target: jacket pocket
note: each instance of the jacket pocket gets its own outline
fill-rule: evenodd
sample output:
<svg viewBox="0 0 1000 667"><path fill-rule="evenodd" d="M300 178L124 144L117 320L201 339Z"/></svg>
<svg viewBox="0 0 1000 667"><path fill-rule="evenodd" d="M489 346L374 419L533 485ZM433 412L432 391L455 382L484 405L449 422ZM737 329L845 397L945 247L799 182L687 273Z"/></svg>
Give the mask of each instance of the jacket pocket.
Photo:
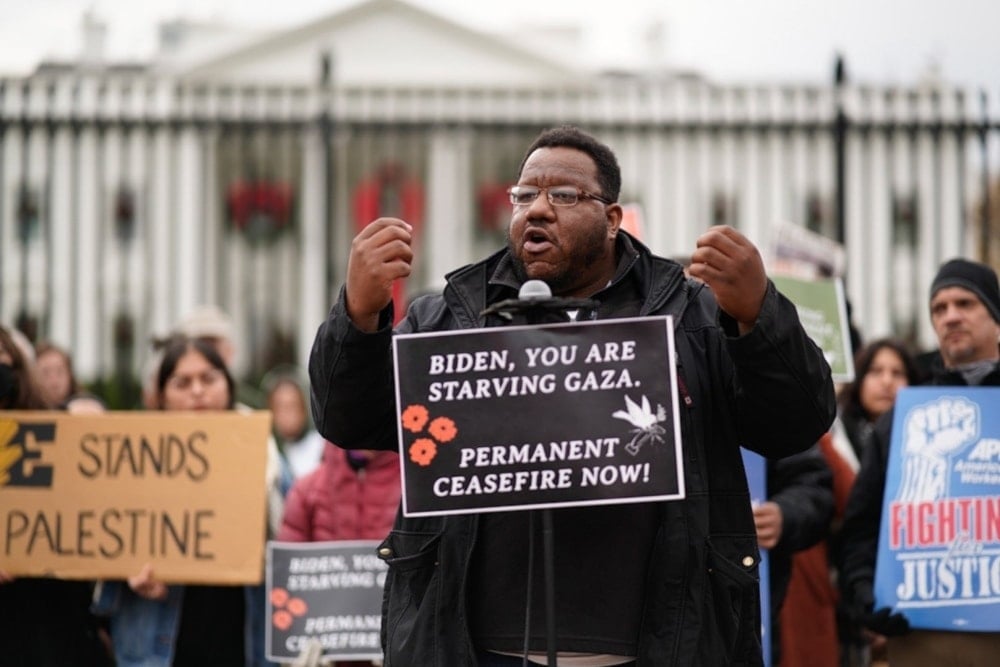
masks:
<svg viewBox="0 0 1000 667"><path fill-rule="evenodd" d="M722 650L726 664L752 664L760 653L759 631L760 627L759 594L757 571L759 565L757 551L748 540L740 540L746 543L745 553L731 558L726 556L709 539L707 558L710 595L708 601L714 608L707 618L715 620L716 645ZM730 547L739 552L738 544L734 542Z"/></svg>
<svg viewBox="0 0 1000 667"><path fill-rule="evenodd" d="M393 530L378 548L379 557L389 566L383 596L382 611L383 615L382 638L386 666L395 665L418 664L409 662L422 655L427 656L429 647L419 645L420 639L433 641L436 604L435 583L438 575L438 548L441 538L441 533L412 532Z"/></svg>

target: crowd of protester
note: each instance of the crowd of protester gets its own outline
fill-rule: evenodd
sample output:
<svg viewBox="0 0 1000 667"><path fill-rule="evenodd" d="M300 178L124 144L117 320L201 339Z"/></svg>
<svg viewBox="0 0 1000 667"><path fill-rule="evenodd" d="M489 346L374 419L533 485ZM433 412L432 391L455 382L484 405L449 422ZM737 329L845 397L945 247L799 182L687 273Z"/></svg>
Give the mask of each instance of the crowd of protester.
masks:
<svg viewBox="0 0 1000 667"><path fill-rule="evenodd" d="M782 516L776 533L765 518L757 519L761 547L770 550L772 654L775 665L822 665L850 667L887 663L887 638L864 622L871 614L871 594L838 589L838 555L855 547L841 529L848 496L872 444L879 420L890 412L898 389L924 382L910 347L902 341L885 337L862 345L855 353L855 380L840 387L838 419L829 432L808 452L768 462L769 500L754 512L760 518L773 511ZM258 587L168 586L157 581L152 564L122 582L85 582L38 578L16 578L0 571L0 610L9 621L0 625L5 665L109 665L154 664L134 648L139 635L148 631L148 653L155 656L158 637L172 637L165 664L264 665L262 591ZM268 471L270 537L285 541L316 541L384 538L390 529L400 497L399 461L396 453L342 449L321 438L310 421L308 380L294 367L281 367L266 375L260 390L273 417L273 457ZM199 313L150 351L151 392L140 407L159 410L192 409L190 394L208 392L196 409L237 410L237 384L230 370L233 331L226 315L215 309ZM67 410L81 414L101 410L101 398L88 393L75 375L69 351L48 341L31 346L16 329L0 326L0 384L3 410ZM171 392L178 374L212 379L203 386ZM981 294L988 305L992 294L987 273ZM147 622L150 617L167 624L166 629ZM199 331L199 317L208 328Z"/></svg>
<svg viewBox="0 0 1000 667"><path fill-rule="evenodd" d="M770 610L766 637L775 666L861 667L873 664L986 664L1000 654L996 633L912 631L902 612L875 608L872 584L894 404L899 389L919 384L994 386L1000 384L1000 295L994 270L966 259L942 264L928 296L929 314L941 348L930 377L924 377L909 345L889 337L865 343L855 332L854 380L838 388L838 411L832 427L815 442L798 443L798 452L768 460L768 500L738 511L752 516L759 546L769 553ZM273 418L265 475L266 523L261 538L295 542L384 539L391 533L400 499L400 461L395 451L341 448L312 424L309 379L294 367L273 368L259 387L246 388L233 376L236 330L227 314L211 306L195 309L151 348L142 372L142 409L161 411L192 410L221 411L270 410ZM4 569L0 554L0 664L18 666L268 665L263 644L265 586L167 584L159 579L153 561L124 579L88 582L41 577L16 577ZM90 394L76 376L68 349L52 342L29 343L16 329L0 325L0 410L57 410L91 415L104 409L101 397ZM340 317L352 319L357 331L332 318L325 326L340 327L346 339L385 330L392 317L380 288L390 282L374 280L370 292L346 292ZM597 195L531 185L511 190L514 205L554 217L556 206L572 207L587 199L614 208ZM521 167L530 176L564 168L577 175L591 168L561 143L539 144ZM728 323L733 333L745 334L757 318L781 305L764 277L754 310ZM364 262L364 243L381 233L392 241L409 241L405 223L379 221L360 236L351 262ZM703 247L693 256L690 283L714 283ZM509 648L475 653L482 664L521 664ZM616 263L609 260L593 283L615 288ZM503 597L506 572L492 583L480 582L476 591ZM705 246L745 243L740 236L722 234L705 241ZM489 524L491 549L508 549L496 523ZM594 528L585 517L603 516L602 511L586 509L577 528L585 537ZM614 241L639 257L645 251L630 237ZM617 549L592 532L588 548ZM637 660L567 664L649 664ZM736 308L719 290L719 308ZM252 407L240 397L261 395L262 400ZM341 341L322 343L323 328L317 342L334 351ZM527 236L525 243L541 245L543 240ZM709 478L720 472L710 467L703 470ZM368 311L357 305L371 296Z"/></svg>

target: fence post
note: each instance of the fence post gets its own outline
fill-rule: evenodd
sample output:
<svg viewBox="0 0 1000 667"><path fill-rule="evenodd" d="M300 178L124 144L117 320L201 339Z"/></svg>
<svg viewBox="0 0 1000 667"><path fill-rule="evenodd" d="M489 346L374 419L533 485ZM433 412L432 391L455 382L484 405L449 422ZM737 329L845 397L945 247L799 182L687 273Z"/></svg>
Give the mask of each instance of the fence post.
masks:
<svg viewBox="0 0 1000 667"><path fill-rule="evenodd" d="M834 133L835 155L835 188L836 240L846 246L845 229L846 207L846 138L849 122L844 107L843 95L847 77L843 55L837 54L834 71L834 94L835 104Z"/></svg>
<svg viewBox="0 0 1000 667"><path fill-rule="evenodd" d="M980 99L982 114L982 119L979 131L979 135L982 158L982 191L980 241L982 262L991 263L990 241L992 217L991 204L991 192L989 150L989 134L990 122L988 110L988 98L985 90L980 90Z"/></svg>

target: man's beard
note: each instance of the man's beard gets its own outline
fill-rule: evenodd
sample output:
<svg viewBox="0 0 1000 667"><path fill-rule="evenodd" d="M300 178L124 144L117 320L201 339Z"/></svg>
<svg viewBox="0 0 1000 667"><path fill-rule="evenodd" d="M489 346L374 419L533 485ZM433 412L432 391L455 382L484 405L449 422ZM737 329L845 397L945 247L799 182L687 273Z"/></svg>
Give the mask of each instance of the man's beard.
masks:
<svg viewBox="0 0 1000 667"><path fill-rule="evenodd" d="M586 267L591 266L603 257L606 251L605 244L605 238L606 230L595 226L592 233L584 239L584 253L582 259L573 261L561 274L547 276L544 280L549 286L553 295L561 295L571 290L575 286L575 281ZM518 280L523 283L529 279L525 263L517 253L508 227L507 236L507 244L512 263L514 273Z"/></svg>

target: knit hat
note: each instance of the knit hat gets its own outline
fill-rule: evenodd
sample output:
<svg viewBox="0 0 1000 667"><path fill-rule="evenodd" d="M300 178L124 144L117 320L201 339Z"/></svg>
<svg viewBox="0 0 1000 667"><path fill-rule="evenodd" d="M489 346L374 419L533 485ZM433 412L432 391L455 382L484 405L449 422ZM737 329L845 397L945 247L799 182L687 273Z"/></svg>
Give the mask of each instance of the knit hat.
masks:
<svg viewBox="0 0 1000 667"><path fill-rule="evenodd" d="M235 339L233 322L229 315L214 305L204 305L194 308L177 326L175 332L194 338L217 338L231 341Z"/></svg>
<svg viewBox="0 0 1000 667"><path fill-rule="evenodd" d="M931 300L940 289L948 287L961 287L974 293L989 311L994 320L1000 323L1000 289L997 275L993 269L987 265L963 259L952 259L941 266L931 285L930 294Z"/></svg>

